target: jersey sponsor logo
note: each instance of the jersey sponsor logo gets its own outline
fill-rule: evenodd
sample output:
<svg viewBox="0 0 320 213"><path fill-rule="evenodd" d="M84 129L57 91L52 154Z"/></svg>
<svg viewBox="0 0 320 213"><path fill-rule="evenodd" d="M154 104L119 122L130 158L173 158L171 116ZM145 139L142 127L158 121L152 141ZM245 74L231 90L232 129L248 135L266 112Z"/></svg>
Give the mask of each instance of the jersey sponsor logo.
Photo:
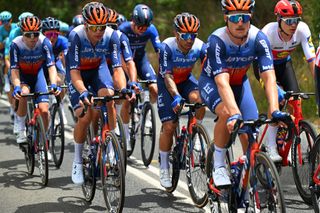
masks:
<svg viewBox="0 0 320 213"><path fill-rule="evenodd" d="M167 51L164 51L163 58L163 62L165 67L167 67L167 59L168 61L167 57L168 55Z"/></svg>
<svg viewBox="0 0 320 213"><path fill-rule="evenodd" d="M158 105L159 109L160 107L164 107L163 99L163 95L161 92L158 96Z"/></svg>
<svg viewBox="0 0 320 213"><path fill-rule="evenodd" d="M266 57L270 59L271 61L272 59L272 57L271 56L269 47L266 41L265 40L261 40L259 41L262 46L264 47L266 55Z"/></svg>
<svg viewBox="0 0 320 213"><path fill-rule="evenodd" d="M221 64L220 53L221 49L219 45L217 43L215 51L216 58L216 62L219 64Z"/></svg>
<svg viewBox="0 0 320 213"><path fill-rule="evenodd" d="M265 71L266 70L270 70L274 69L274 66L272 65L268 65L266 66L262 66L262 70Z"/></svg>
<svg viewBox="0 0 320 213"><path fill-rule="evenodd" d="M78 45L75 45L75 56L74 60L77 62L79 62L79 56L78 58L79 53L79 49Z"/></svg>
<svg viewBox="0 0 320 213"><path fill-rule="evenodd" d="M245 62L252 61L255 57L255 56L239 57L234 57L230 56L230 57L226 59L226 62L230 63L235 62ZM271 59L271 56L270 57Z"/></svg>
<svg viewBox="0 0 320 213"><path fill-rule="evenodd" d="M207 59L207 63L205 68L204 69L204 70L208 77L212 76L211 75L211 72L212 68L210 64L210 60Z"/></svg>
<svg viewBox="0 0 320 213"><path fill-rule="evenodd" d="M311 36L307 38L308 43L309 47L309 48L313 48L314 46L312 41L312 37Z"/></svg>
<svg viewBox="0 0 320 213"><path fill-rule="evenodd" d="M44 48L46 52L47 58L47 59L51 60L51 55L49 49L47 45L44 45Z"/></svg>
<svg viewBox="0 0 320 213"><path fill-rule="evenodd" d="M187 58L182 58L177 56L173 61L174 62L179 62L184 63L195 62L197 59L197 57Z"/></svg>
<svg viewBox="0 0 320 213"><path fill-rule="evenodd" d="M288 57L290 54L290 52L286 51L282 51L284 52L279 52L276 54L276 58L282 58L280 59Z"/></svg>
<svg viewBox="0 0 320 213"><path fill-rule="evenodd" d="M211 85L208 83L204 86L203 90L208 94L209 94L215 89L209 86Z"/></svg>
<svg viewBox="0 0 320 213"><path fill-rule="evenodd" d="M118 50L117 45L118 44L113 44L113 57L116 59L118 59L118 53L117 48Z"/></svg>

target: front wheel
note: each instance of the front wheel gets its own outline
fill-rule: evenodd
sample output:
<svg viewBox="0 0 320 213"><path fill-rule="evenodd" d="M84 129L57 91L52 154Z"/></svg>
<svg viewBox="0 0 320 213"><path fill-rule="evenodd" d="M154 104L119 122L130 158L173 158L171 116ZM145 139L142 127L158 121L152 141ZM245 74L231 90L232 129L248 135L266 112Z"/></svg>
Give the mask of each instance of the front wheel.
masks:
<svg viewBox="0 0 320 213"><path fill-rule="evenodd" d="M253 170L251 169L250 181L249 198L249 212L256 212L258 209L258 212L279 212L284 213L286 212L284 199L282 190L280 184L280 179L275 166L271 159L263 152L260 152L255 154L255 162ZM259 174L260 178L257 178L257 174Z"/></svg>
<svg viewBox="0 0 320 213"><path fill-rule="evenodd" d="M146 167L148 167L151 162L152 161L155 147L156 139L156 127L155 114L152 106L150 102L146 102L143 109L142 115L143 115L142 119L141 130L141 153L143 162Z"/></svg>
<svg viewBox="0 0 320 213"><path fill-rule="evenodd" d="M29 121L29 117L27 114L26 121L26 127L27 143L26 145L22 144L21 146L23 146L22 148L24 151L25 159L27 170L29 175L31 175L34 173L35 161L34 144L32 140L32 139L34 132L34 126L30 125L28 125Z"/></svg>
<svg viewBox="0 0 320 213"><path fill-rule="evenodd" d="M300 195L305 202L310 205L312 204L311 193L309 187L309 176L310 172L309 168L310 160L310 152L314 144L316 137L316 132L312 124L307 121L303 120L299 122L299 130L300 128L299 136L295 138L294 142L292 146L292 170L295 183L298 191Z"/></svg>
<svg viewBox="0 0 320 213"><path fill-rule="evenodd" d="M115 131L118 141L119 141L123 156L123 158L124 162L123 162L125 170L126 172L127 160L127 152L126 135L124 129L122 120L120 116L118 114L117 117L117 124L116 131Z"/></svg>

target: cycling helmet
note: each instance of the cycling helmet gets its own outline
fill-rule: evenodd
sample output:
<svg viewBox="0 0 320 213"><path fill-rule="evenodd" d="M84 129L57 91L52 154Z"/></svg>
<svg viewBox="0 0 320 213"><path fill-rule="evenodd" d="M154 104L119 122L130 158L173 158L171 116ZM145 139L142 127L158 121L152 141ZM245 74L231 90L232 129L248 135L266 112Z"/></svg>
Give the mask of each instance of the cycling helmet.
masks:
<svg viewBox="0 0 320 213"><path fill-rule="evenodd" d="M64 33L68 33L69 31L69 25L67 23L60 21L60 30L59 31Z"/></svg>
<svg viewBox="0 0 320 213"><path fill-rule="evenodd" d="M111 24L117 24L117 21L119 14L113 9L108 8L108 13L109 15L108 20L107 22Z"/></svg>
<svg viewBox="0 0 320 213"><path fill-rule="evenodd" d="M84 24L84 20L82 15L81 14L79 15L74 16L72 21L72 25L75 27L79 25Z"/></svg>
<svg viewBox="0 0 320 213"><path fill-rule="evenodd" d="M23 12L23 14L22 12L18 18L18 19L20 23L22 19L28 16L32 16L35 15L29 12Z"/></svg>
<svg viewBox="0 0 320 213"><path fill-rule="evenodd" d="M20 23L20 27L23 32L34 31L40 31L42 26L41 20L36 16L28 16L24 18L23 18Z"/></svg>
<svg viewBox="0 0 320 213"><path fill-rule="evenodd" d="M137 4L139 5L136 5L133 11L132 19L135 24L139 26L148 26L150 25L152 20L153 20L153 13L151 9L146 5L142 4Z"/></svg>
<svg viewBox="0 0 320 213"><path fill-rule="evenodd" d="M254 8L255 2L255 0L221 0L222 9L225 14L231 11L236 11L240 10L244 11L248 11L251 13L252 13Z"/></svg>
<svg viewBox="0 0 320 213"><path fill-rule="evenodd" d="M82 10L82 14L84 19L86 23L93 25L103 25L107 24L108 17L108 13L107 9L102 3L96 2L91 2L87 4L86 4Z"/></svg>
<svg viewBox="0 0 320 213"><path fill-rule="evenodd" d="M176 15L176 17L174 19L174 26L176 30L176 31L184 33L194 33L198 32L200 25L200 21L195 15L188 13L183 13Z"/></svg>
<svg viewBox="0 0 320 213"><path fill-rule="evenodd" d="M121 14L118 14L117 24L120 25L124 22L128 21L127 20L125 16Z"/></svg>
<svg viewBox="0 0 320 213"><path fill-rule="evenodd" d="M299 2L294 0L280 0L276 5L274 11L275 15L282 16L301 16L302 14L302 8Z"/></svg>
<svg viewBox="0 0 320 213"><path fill-rule="evenodd" d="M42 31L57 30L59 31L60 29L60 22L56 19L52 17L48 17L42 21Z"/></svg>
<svg viewBox="0 0 320 213"><path fill-rule="evenodd" d="M8 11L2 11L0 14L0 20L3 22L9 22L12 18L12 14Z"/></svg>

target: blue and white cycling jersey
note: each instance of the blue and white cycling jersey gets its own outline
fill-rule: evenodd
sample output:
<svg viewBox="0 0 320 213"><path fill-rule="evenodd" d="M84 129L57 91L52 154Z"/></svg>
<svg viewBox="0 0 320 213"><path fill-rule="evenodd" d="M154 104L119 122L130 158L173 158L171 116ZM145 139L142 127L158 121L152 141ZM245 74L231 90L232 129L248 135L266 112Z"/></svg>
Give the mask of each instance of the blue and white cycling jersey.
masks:
<svg viewBox="0 0 320 213"><path fill-rule="evenodd" d="M128 21L123 23L119 26L119 30L125 34L129 39L130 45L132 52L134 58L139 57L137 58L141 58L144 56L145 52L145 48L148 41L150 39L152 43L153 47L156 52L160 52L159 51L161 47L161 43L159 38L159 34L156 28L152 23L143 34L139 35L134 33L131 27L131 22Z"/></svg>
<svg viewBox="0 0 320 213"><path fill-rule="evenodd" d="M234 44L227 33L227 28L225 27L219 29L210 35L208 42L209 42L207 52L208 50L208 56L204 63L203 69L201 75L213 78L218 75L227 71L230 75L230 85L241 85L247 78L246 74L253 60L256 58L259 64L260 72L263 72L267 70L273 69L273 59L271 51L270 44L265 34L257 28L252 25L249 30L247 41L243 45L239 46Z"/></svg>
<svg viewBox="0 0 320 213"><path fill-rule="evenodd" d="M11 23L11 27L10 31L7 31L4 26L5 25L0 26L0 43L3 42L4 42L4 41L9 35L12 30L18 27L16 23Z"/></svg>
<svg viewBox="0 0 320 213"><path fill-rule="evenodd" d="M132 54L131 48L130 47L130 43L128 38L125 34L118 30L114 31L116 32L119 38L120 44L121 55L123 56L125 62L129 62L128 61L133 59ZM111 55L112 55L110 51L107 51L107 62L109 66L111 63Z"/></svg>
<svg viewBox="0 0 320 213"><path fill-rule="evenodd" d="M163 41L163 47L160 51L159 74L158 76L162 78L168 73L173 75L174 81L177 85L178 84L188 79L197 60L200 59L202 62L206 56L206 51L207 45L197 38L196 39L190 51L186 54L182 53L179 49L175 37L170 37Z"/></svg>
<svg viewBox="0 0 320 213"><path fill-rule="evenodd" d="M68 50L68 40L65 36L59 35L55 44L53 47L53 51L55 58L56 61L59 60L59 56L62 51L64 55L66 55Z"/></svg>

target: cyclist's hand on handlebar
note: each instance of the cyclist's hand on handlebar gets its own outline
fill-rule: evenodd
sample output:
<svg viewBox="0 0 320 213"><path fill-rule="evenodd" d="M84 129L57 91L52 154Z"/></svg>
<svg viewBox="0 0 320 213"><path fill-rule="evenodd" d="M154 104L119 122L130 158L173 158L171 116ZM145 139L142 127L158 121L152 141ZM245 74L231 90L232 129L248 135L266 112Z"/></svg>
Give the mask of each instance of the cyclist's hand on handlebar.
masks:
<svg viewBox="0 0 320 213"><path fill-rule="evenodd" d="M91 100L93 96L92 93L88 92L89 91L85 91L81 93L79 97L80 101L80 105L86 105L90 106L92 102L92 100Z"/></svg>
<svg viewBox="0 0 320 213"><path fill-rule="evenodd" d="M172 107L174 112L177 113L179 110L181 106L181 103L183 99L180 95L176 95L175 97L174 95L174 99L172 103L171 102L171 107Z"/></svg>
<svg viewBox="0 0 320 213"><path fill-rule="evenodd" d="M242 120L242 118L241 114L235 114L231 116L227 119L227 128L230 134L235 130L235 124L236 124L238 120ZM242 125L241 123L241 125L240 128Z"/></svg>
<svg viewBox="0 0 320 213"><path fill-rule="evenodd" d="M21 98L21 91L22 93L21 88L20 86L16 86L15 85L14 90L12 94L12 98L13 97L18 100Z"/></svg>
<svg viewBox="0 0 320 213"><path fill-rule="evenodd" d="M121 89L120 93L125 96L128 101L131 102L135 101L136 99L136 95L135 90L131 89L128 89L125 88Z"/></svg>
<svg viewBox="0 0 320 213"><path fill-rule="evenodd" d="M279 122L278 125L282 127L287 127L288 123L289 125L291 121L292 123L292 119L289 113L280 111L279 110L275 110L271 115L273 119L274 119Z"/></svg>
<svg viewBox="0 0 320 213"><path fill-rule="evenodd" d="M55 84L51 84L50 88L52 93L56 96L58 96L61 92L62 91L61 87L60 87Z"/></svg>
<svg viewBox="0 0 320 213"><path fill-rule="evenodd" d="M136 94L138 94L143 90L141 84L133 81L134 82L129 82L128 84L129 88L134 90Z"/></svg>

